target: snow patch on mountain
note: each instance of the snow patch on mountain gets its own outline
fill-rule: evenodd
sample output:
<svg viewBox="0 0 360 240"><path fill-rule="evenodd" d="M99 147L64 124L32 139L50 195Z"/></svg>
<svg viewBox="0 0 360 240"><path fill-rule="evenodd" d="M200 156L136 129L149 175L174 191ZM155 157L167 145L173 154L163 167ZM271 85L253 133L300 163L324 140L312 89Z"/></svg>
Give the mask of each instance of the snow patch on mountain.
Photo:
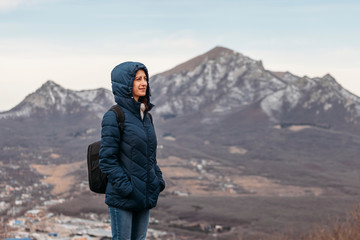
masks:
<svg viewBox="0 0 360 240"><path fill-rule="evenodd" d="M1 113L0 114L0 119L5 119L21 117L29 117L31 114L33 109L29 106L24 106L24 107L18 110L14 111L8 111Z"/></svg>
<svg viewBox="0 0 360 240"><path fill-rule="evenodd" d="M76 91L77 96L86 101L94 101L94 100L98 95L98 90L85 90L77 92Z"/></svg>
<svg viewBox="0 0 360 240"><path fill-rule="evenodd" d="M261 102L261 107L264 112L269 116L270 120L274 121L275 123L278 119L281 112L282 104L281 98L282 100L284 93L283 91L278 91L278 92L271 94L264 98Z"/></svg>

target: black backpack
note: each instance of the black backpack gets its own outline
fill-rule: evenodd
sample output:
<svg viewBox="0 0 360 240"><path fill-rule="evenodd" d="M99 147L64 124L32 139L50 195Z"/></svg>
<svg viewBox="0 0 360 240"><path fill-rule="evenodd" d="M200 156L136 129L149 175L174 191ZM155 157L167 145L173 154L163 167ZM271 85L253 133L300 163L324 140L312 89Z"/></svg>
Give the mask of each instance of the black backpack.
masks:
<svg viewBox="0 0 360 240"><path fill-rule="evenodd" d="M88 178L90 190L96 193L104 194L106 189L107 181L108 183L107 175L100 170L99 165L99 155L101 140L93 143L88 146L87 158L88 174ZM123 133L125 117L123 111L119 105L114 105L108 110L115 112L117 120L119 126L120 134Z"/></svg>

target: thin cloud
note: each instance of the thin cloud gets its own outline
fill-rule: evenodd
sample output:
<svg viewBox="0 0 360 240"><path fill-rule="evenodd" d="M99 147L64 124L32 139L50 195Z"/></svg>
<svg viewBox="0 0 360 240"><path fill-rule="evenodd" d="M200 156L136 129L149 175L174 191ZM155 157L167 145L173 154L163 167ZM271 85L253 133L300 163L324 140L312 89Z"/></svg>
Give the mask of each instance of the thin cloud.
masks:
<svg viewBox="0 0 360 240"><path fill-rule="evenodd" d="M0 1L0 11L7 11L12 10L16 8L22 4L22 3L26 1L23 0L4 0Z"/></svg>
<svg viewBox="0 0 360 240"><path fill-rule="evenodd" d="M54 2L57 0L0 0L0 12L3 12L15 10L19 8L24 7L40 4L48 2Z"/></svg>

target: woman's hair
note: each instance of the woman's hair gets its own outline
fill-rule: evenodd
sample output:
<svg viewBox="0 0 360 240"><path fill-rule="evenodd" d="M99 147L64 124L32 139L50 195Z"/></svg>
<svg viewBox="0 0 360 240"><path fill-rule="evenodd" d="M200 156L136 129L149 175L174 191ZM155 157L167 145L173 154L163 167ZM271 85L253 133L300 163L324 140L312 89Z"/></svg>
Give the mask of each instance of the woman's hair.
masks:
<svg viewBox="0 0 360 240"><path fill-rule="evenodd" d="M144 96L140 96L138 100L140 101L138 102L144 103L145 107L145 111L147 111L149 108L148 102L148 98L146 96L142 97Z"/></svg>

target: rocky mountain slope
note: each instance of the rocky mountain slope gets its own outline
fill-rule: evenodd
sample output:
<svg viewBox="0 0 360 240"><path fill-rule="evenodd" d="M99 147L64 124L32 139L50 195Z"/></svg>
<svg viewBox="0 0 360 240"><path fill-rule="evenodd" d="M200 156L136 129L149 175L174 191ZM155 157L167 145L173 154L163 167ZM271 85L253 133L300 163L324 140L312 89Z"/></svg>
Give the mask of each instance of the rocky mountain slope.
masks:
<svg viewBox="0 0 360 240"><path fill-rule="evenodd" d="M282 73L277 73L264 69L261 61L256 61L237 52L221 47L216 47L208 52L178 66L173 69L155 76L151 78L154 102L158 105L154 112L166 118L178 116L192 112L202 112L208 114L220 113L224 115L236 111L242 110L255 105L259 105L261 110L272 123L301 124L312 124L321 126L346 129L349 125L358 127L360 116L360 98L352 94L340 86L332 76L328 74L320 78L298 77L288 72Z"/></svg>

